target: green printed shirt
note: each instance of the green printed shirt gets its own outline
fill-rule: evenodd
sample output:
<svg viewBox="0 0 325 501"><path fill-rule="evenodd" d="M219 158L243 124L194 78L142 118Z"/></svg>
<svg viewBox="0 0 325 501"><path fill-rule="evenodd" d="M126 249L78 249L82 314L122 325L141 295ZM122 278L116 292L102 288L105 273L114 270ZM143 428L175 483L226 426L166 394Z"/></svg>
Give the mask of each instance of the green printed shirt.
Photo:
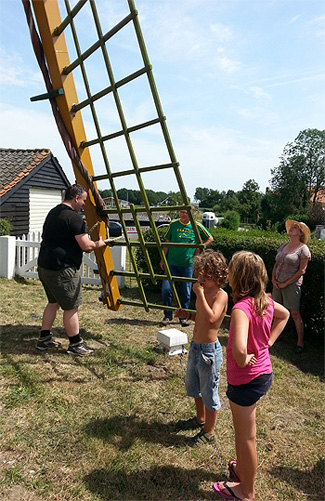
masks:
<svg viewBox="0 0 325 501"><path fill-rule="evenodd" d="M196 243L195 235L191 223L183 224L179 219L171 222L166 232L165 237L168 241L176 243ZM172 265L179 266L193 266L193 258L196 248L191 248L181 247L183 248L170 247L167 256L167 262ZM203 242L205 242L211 235L207 229L200 223L196 223Z"/></svg>

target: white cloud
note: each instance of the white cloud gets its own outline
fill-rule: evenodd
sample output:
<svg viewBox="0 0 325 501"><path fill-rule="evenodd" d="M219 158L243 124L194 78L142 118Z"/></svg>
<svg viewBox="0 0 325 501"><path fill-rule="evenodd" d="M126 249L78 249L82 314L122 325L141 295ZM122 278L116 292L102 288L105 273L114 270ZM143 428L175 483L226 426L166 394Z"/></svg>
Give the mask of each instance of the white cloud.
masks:
<svg viewBox="0 0 325 501"><path fill-rule="evenodd" d="M299 76L289 75L283 78L279 77L279 81L268 85L267 88L282 86L291 85L304 82L313 81L323 80L324 82L324 72L321 73L307 74L300 74Z"/></svg>
<svg viewBox="0 0 325 501"><path fill-rule="evenodd" d="M300 17L301 19L301 14L297 15L291 18L288 23L290 26L290 24L294 24Z"/></svg>
<svg viewBox="0 0 325 501"><path fill-rule="evenodd" d="M241 130L212 127L197 129L193 127L186 126L179 131L174 141L176 153L180 162L182 174L186 187L190 196L194 194L196 187L200 186L221 190L226 190L230 189L239 190L248 179L253 178L257 181L262 191L266 187L271 176L270 171L277 163L283 147L282 143L271 140L253 138Z"/></svg>
<svg viewBox="0 0 325 501"><path fill-rule="evenodd" d="M146 9L149 5L143 5L141 21L146 38L146 43L150 48L150 56L153 60L157 59L166 60L172 64L179 61L183 64L188 61L192 67L202 67L209 71L217 69L225 73L231 73L237 70L242 66L234 52L233 41L235 37L231 26L218 22L214 22L207 16L199 20L194 16L190 6L185 2L164 2L155 9L155 15L146 15ZM154 22L155 17L159 18L159 23Z"/></svg>
<svg viewBox="0 0 325 501"><path fill-rule="evenodd" d="M295 74L293 73L279 73L278 75L274 75L270 77L261 78L257 79L244 83L240 86L236 85L231 86L235 89L240 88L256 89L261 87L258 84L264 84L264 92L268 95L265 90L265 88L270 89L268 88L277 87L291 85L304 82L320 81L324 80L324 72L300 72Z"/></svg>
<svg viewBox="0 0 325 501"><path fill-rule="evenodd" d="M266 108L262 106L255 106L243 107L232 105L231 109L235 114L244 119L252 122L253 120L257 124L270 127L269 126L274 125L279 122L279 117L276 112Z"/></svg>
<svg viewBox="0 0 325 501"><path fill-rule="evenodd" d="M226 72L228 73L232 73L240 69L242 65L239 61L237 61L233 60L226 56L218 56L216 59L218 66L221 70Z"/></svg>
<svg viewBox="0 0 325 501"><path fill-rule="evenodd" d="M231 41L233 37L233 33L231 29L227 26L223 25L219 23L215 23L215 24L210 25L210 30L211 32L214 36L215 40L219 43L227 43Z"/></svg>
<svg viewBox="0 0 325 501"><path fill-rule="evenodd" d="M262 99L271 100L271 96L260 87L256 86L253 86L249 88L249 90L253 95L256 99Z"/></svg>
<svg viewBox="0 0 325 501"><path fill-rule="evenodd" d="M15 52L8 52L0 46L0 85L4 87L28 87L38 85L42 80L40 73L35 73L25 62L21 55Z"/></svg>
<svg viewBox="0 0 325 501"><path fill-rule="evenodd" d="M321 38L324 43L325 35L325 15L323 15L316 18L315 18L308 23L310 29L310 33L314 35L315 37L320 38Z"/></svg>
<svg viewBox="0 0 325 501"><path fill-rule="evenodd" d="M51 150L53 155L57 157L66 174L70 180L74 179L71 164L61 139L51 112L49 108L47 113L38 112L30 108L23 108L0 103L0 123L2 124L1 131L1 148L27 149L46 148Z"/></svg>

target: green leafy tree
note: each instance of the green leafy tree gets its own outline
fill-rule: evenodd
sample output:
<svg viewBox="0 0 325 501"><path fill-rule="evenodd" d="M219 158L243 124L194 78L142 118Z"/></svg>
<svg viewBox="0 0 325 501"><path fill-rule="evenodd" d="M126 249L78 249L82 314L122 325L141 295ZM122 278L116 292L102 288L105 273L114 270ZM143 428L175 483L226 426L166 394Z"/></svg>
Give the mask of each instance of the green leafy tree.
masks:
<svg viewBox="0 0 325 501"><path fill-rule="evenodd" d="M174 192L170 191L168 194L168 195L170 202L171 205L182 205L183 203L182 196L180 192Z"/></svg>
<svg viewBox="0 0 325 501"><path fill-rule="evenodd" d="M148 189L147 188L146 193L148 200L149 204L155 206L153 205L157 205L158 197L156 192L152 190Z"/></svg>
<svg viewBox="0 0 325 501"><path fill-rule="evenodd" d="M253 179L249 179L243 186L242 190L238 192L237 197L239 201L239 205L238 210L240 214L242 221L246 220L247 221L256 223L259 218L261 210L261 203L262 193L260 193L260 189L258 183Z"/></svg>
<svg viewBox="0 0 325 501"><path fill-rule="evenodd" d="M280 208L279 203L278 205L279 198L278 194L267 188L266 193L262 196L261 201L261 216L259 220L258 219L258 224L264 228L270 228L275 225L279 224L283 219Z"/></svg>
<svg viewBox="0 0 325 501"><path fill-rule="evenodd" d="M240 202L238 198L237 193L233 190L228 190L222 200L222 211L220 212L225 212L230 210L233 211L239 212Z"/></svg>
<svg viewBox="0 0 325 501"><path fill-rule="evenodd" d="M124 200L134 204L137 205L141 205L142 199L141 195L140 190L135 190L124 188L122 188L116 191L120 200Z"/></svg>
<svg viewBox="0 0 325 501"><path fill-rule="evenodd" d="M214 190L210 189L208 194L205 199L204 199L200 202L200 206L210 208L216 205L220 205L222 199L222 195L218 190Z"/></svg>
<svg viewBox="0 0 325 501"><path fill-rule="evenodd" d="M159 204L163 202L168 196L166 192L158 191L157 193L156 191L157 199L157 203Z"/></svg>
<svg viewBox="0 0 325 501"><path fill-rule="evenodd" d="M324 187L325 183L325 131L320 131L316 129L307 129L299 133L294 141L286 145L280 159L280 165L272 170L271 187L276 194L277 198L278 212L283 220L290 214L299 213L304 214L308 212L311 203L316 203L317 195Z"/></svg>
<svg viewBox="0 0 325 501"><path fill-rule="evenodd" d="M210 191L209 188L205 188L197 187L194 196L195 200L201 204L202 201L208 196Z"/></svg>
<svg viewBox="0 0 325 501"><path fill-rule="evenodd" d="M107 189L103 190L98 190L101 197L103 198L107 198L112 197L112 193L111 189Z"/></svg>

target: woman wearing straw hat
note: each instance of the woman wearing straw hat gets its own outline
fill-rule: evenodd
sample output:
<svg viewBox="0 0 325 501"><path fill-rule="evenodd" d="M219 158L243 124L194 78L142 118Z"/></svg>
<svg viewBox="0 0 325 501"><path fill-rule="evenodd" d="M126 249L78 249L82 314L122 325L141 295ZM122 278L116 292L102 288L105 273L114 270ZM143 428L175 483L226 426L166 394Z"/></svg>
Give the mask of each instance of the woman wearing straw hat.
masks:
<svg viewBox="0 0 325 501"><path fill-rule="evenodd" d="M302 353L304 346L304 324L299 310L300 306L301 290L304 275L311 257L310 251L306 244L310 237L310 230L306 224L289 219L285 223L287 233L290 239L289 243L281 245L276 254L276 260L272 274L272 281L273 285L272 298L290 310L296 328L298 339L295 351L297 353Z"/></svg>

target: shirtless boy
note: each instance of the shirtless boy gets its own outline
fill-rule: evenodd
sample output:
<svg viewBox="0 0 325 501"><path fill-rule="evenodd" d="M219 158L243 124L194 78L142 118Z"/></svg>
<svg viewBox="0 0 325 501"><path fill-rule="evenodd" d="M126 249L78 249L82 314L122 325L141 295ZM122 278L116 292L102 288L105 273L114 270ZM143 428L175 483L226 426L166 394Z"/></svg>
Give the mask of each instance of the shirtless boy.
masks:
<svg viewBox="0 0 325 501"><path fill-rule="evenodd" d="M218 388L220 377L220 370L223 359L221 346L218 339L218 330L226 314L228 299L227 293L222 289L228 281L228 269L224 256L219 252L209 250L195 257L194 268L194 275L199 279L192 288L196 295L196 313L190 313L181 309L176 310L175 315L182 319L195 320L193 339L190 346L185 383L187 396L195 398L196 416L189 419L177 421L177 429L182 430L201 428L198 434L190 439L190 444L194 446L215 441L214 430L217 412L221 407L218 392Z"/></svg>

